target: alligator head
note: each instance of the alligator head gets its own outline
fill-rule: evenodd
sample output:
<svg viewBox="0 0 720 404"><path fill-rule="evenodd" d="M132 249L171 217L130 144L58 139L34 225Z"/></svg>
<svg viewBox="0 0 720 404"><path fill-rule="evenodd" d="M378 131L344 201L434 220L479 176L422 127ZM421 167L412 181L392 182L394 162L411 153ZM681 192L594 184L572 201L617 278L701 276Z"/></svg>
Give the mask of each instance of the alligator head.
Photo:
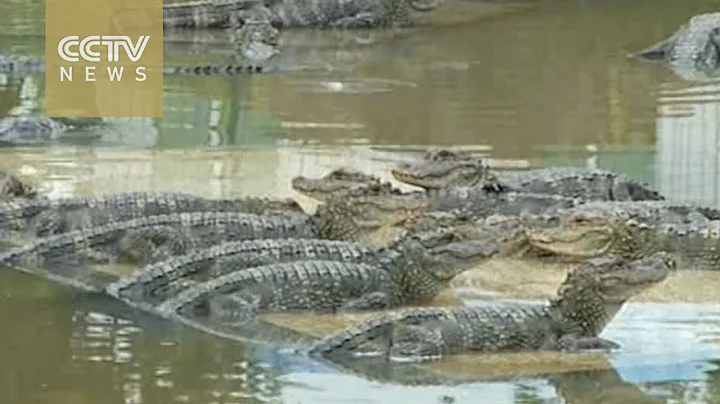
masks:
<svg viewBox="0 0 720 404"><path fill-rule="evenodd" d="M473 186L491 177L487 167L483 164L483 160L463 153L458 153L445 149L439 149L428 152L420 161L413 163L403 163L392 169L392 176L399 181L427 189L437 189L458 186Z"/></svg>
<svg viewBox="0 0 720 404"><path fill-rule="evenodd" d="M579 216L569 218L565 224L555 228L540 230L529 235L528 240L531 246L545 252L571 259L582 259L611 254L627 258L637 257L647 247L649 232L644 231L651 227L634 219L612 218L592 218Z"/></svg>
<svg viewBox="0 0 720 404"><path fill-rule="evenodd" d="M664 280L676 266L675 258L667 252L658 252L643 259L632 261L613 256L590 259L569 272L566 279L558 290L557 298L551 301L551 306L558 311L559 316L568 322L568 326L573 328L577 336L597 336L612 319L626 301L634 296Z"/></svg>
<svg viewBox="0 0 720 404"><path fill-rule="evenodd" d="M415 197L411 193L402 195L386 195L355 197L351 198L341 197L330 198L326 203L319 205L313 216L323 238L368 242L372 242L371 236L383 228L389 229L398 224L402 223L419 210L424 209L427 203L425 199Z"/></svg>
<svg viewBox="0 0 720 404"><path fill-rule="evenodd" d="M445 283L450 281L459 274L478 265L484 261L498 255L505 254L520 249L526 242L526 231L521 221L513 217L493 216L487 218L479 219L471 223L439 228L429 231L412 234L409 239L400 241L404 246L403 250L414 255L411 251L416 248L426 251L430 261L424 267L426 272L430 273L435 280Z"/></svg>
<svg viewBox="0 0 720 404"><path fill-rule="evenodd" d="M346 167L342 167L333 170L327 174L319 178L310 178L303 176L298 176L292 179L291 185L294 190L316 200L325 201L332 197L342 196L352 191L364 189L381 185L381 180L374 176L365 174L352 168Z"/></svg>

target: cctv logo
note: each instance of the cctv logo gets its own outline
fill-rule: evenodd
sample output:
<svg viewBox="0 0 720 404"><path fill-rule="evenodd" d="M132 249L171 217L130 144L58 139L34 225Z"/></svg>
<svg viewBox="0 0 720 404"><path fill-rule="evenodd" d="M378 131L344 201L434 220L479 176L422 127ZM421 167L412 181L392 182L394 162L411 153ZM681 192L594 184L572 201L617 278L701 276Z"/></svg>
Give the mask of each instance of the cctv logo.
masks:
<svg viewBox="0 0 720 404"><path fill-rule="evenodd" d="M137 63L141 58L151 36L141 35L135 43L127 36L119 36L107 35L105 36L88 36L80 40L79 36L66 36L59 41L57 47L58 54L64 61L72 63L79 62L81 57L84 61L95 63L101 63L101 52L95 48L106 49L107 57L107 62L115 63L120 61L121 47L129 60ZM122 82L125 66L114 66L105 66L107 80L115 82ZM59 73L61 82L67 81L72 83L74 75L73 65L60 66ZM84 71L85 82L96 82L96 66L85 66ZM140 82L145 81L147 77L145 66L136 66L134 70L135 76L134 80Z"/></svg>
<svg viewBox="0 0 720 404"><path fill-rule="evenodd" d="M57 48L59 56L64 60L68 62L78 62L80 57L89 62L100 62L100 52L93 50L93 47L100 46L105 46L107 49L107 57L109 62L119 62L120 48L124 48L125 53L130 60L137 63L141 57L151 36L140 36L135 45L129 36L89 36L79 41L79 36L69 36L65 37L59 41ZM71 49L77 47L80 51L75 51Z"/></svg>

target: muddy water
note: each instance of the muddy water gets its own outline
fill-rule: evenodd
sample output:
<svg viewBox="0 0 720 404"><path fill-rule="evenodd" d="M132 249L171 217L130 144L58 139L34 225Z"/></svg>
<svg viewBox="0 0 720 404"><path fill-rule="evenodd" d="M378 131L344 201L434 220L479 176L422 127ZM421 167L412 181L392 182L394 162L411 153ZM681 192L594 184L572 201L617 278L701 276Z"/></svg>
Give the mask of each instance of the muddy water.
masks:
<svg viewBox="0 0 720 404"><path fill-rule="evenodd" d="M670 198L720 206L718 139L720 135L720 88L717 83L690 84L662 68L631 63L623 55L666 37L692 14L714 10L716 2L655 0L485 2L448 0L448 6L417 28L400 32L343 34L285 32L282 64L290 69L310 66L312 71L230 79L166 79L164 119L113 119L103 131L79 132L38 147L0 149L0 165L38 184L49 195L94 194L135 190L184 191L214 197L245 195L292 196L312 210L314 202L291 191L288 183L294 175L318 176L339 165L350 165L390 180L388 168L435 145L455 145L487 156L491 165L499 169L568 165L613 169L648 181ZM610 355L467 355L420 367L416 375L391 374L383 369L340 369L266 346L230 342L147 316L110 301L80 293L10 271L0 272L0 323L5 325L0 342L0 403L189 403L442 402L471 403L720 403L718 367L720 356L720 273L681 272L629 303L602 336L621 342L623 349ZM475 304L506 299L540 301L553 295L568 267L497 259L458 278L437 304ZM43 3L32 1L0 2L0 50L42 55ZM0 114L42 110L43 77L4 77L0 82ZM267 316L269 323L320 336L357 317ZM216 60L223 57L222 35L209 36L214 45L178 43L165 46L170 62Z"/></svg>

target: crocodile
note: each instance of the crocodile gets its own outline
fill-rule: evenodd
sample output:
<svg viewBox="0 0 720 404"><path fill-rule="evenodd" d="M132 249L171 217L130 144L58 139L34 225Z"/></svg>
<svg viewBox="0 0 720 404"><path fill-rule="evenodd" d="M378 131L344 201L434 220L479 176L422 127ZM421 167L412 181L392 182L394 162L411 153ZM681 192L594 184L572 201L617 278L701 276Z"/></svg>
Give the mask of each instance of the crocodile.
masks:
<svg viewBox="0 0 720 404"><path fill-rule="evenodd" d="M633 261L610 256L588 260L571 270L558 290L558 296L545 304L517 303L494 304L459 308L411 308L378 315L323 338L308 350L309 355L334 360L342 361L360 354L384 356L392 361L426 361L458 353L479 352L568 351L572 352L597 349L608 350L620 348L615 342L600 338L599 335L622 307L624 303L635 295L663 281L676 264L671 254L659 252L649 257Z"/></svg>
<svg viewBox="0 0 720 404"><path fill-rule="evenodd" d="M403 163L392 169L392 176L399 181L427 189L439 189L462 186L471 186L484 181L496 182L499 190L534 193L551 194L588 200L614 200L618 201L639 200L665 200L663 196L646 185L626 176L609 171L597 169L585 169L570 167L559 167L536 169L502 175L490 172L487 167L480 158L446 149L430 150L420 161L413 163Z"/></svg>
<svg viewBox="0 0 720 404"><path fill-rule="evenodd" d="M38 190L33 186L20 180L19 178L7 172L0 170L0 202L5 201L13 200L17 198L32 199L36 198L38 195Z"/></svg>
<svg viewBox="0 0 720 404"><path fill-rule="evenodd" d="M720 270L720 220L681 223L677 222L649 223L633 218L599 218L594 220L575 221L563 226L529 233L529 242L532 247L541 251L570 260L584 259L606 255L614 255L629 259L641 258L659 251L672 252L676 257L678 265L682 269L705 270Z"/></svg>
<svg viewBox="0 0 720 404"><path fill-rule="evenodd" d="M304 211L297 202L291 199L273 199L253 197L247 197L224 199L210 199L191 194L171 192L129 192L100 196L82 196L51 199L47 198L28 199L0 202L0 231L7 233L23 233L27 236L40 237L58 234L86 227L93 227L113 222L161 214L208 211L249 213L261 215L289 215L293 214L304 215ZM13 235L6 234L5 239Z"/></svg>
<svg viewBox="0 0 720 404"><path fill-rule="evenodd" d="M461 223L453 227L451 223L446 227L420 233L406 232L398 236L386 247L378 248L358 243L318 239L254 240L225 243L205 249L191 251L183 255L149 265L107 287L108 294L117 298L148 302L154 304L199 281L205 281L233 272L256 266L307 260L325 260L366 264L381 267L398 274L413 273L407 280L400 280L402 284L420 283L421 287L432 290L429 285L439 285L435 279L442 280L453 277L456 273L476 264L481 257L511 251L520 247L526 234L519 228L515 229L503 227L502 220L487 224Z"/></svg>
<svg viewBox="0 0 720 404"><path fill-rule="evenodd" d="M629 55L630 58L643 60L663 62L672 69L675 73L684 78L690 80L716 79L720 74L720 13L707 13L693 16L673 34L664 40L645 49Z"/></svg>
<svg viewBox="0 0 720 404"><path fill-rule="evenodd" d="M159 312L190 317L213 317L224 323L239 324L254 319L258 311L277 311L288 312L309 310L315 312L354 311L388 308L411 304L426 304L432 301L456 275L497 254L505 243L498 243L499 234L470 231L457 238L456 229L445 229L429 234L419 234L402 241L390 248L380 250L359 262L356 258L333 260L331 256L324 256L286 257L286 261L252 267L263 262L236 265L224 266L207 280L188 287L159 304L157 308Z"/></svg>

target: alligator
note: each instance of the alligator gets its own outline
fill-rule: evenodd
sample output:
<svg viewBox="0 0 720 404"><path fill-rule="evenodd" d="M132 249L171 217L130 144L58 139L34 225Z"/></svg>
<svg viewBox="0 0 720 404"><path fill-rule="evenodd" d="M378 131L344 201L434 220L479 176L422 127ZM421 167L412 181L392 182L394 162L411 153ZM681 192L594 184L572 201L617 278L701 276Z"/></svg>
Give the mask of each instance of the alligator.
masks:
<svg viewBox="0 0 720 404"><path fill-rule="evenodd" d="M672 252L676 257L678 265L682 269L705 270L720 270L720 220L681 223L677 222L649 223L633 218L598 218L594 220L572 222L568 225L529 233L529 243L533 248L569 260L585 259L609 254L629 259L636 259L648 256L658 251Z"/></svg>
<svg viewBox="0 0 720 404"><path fill-rule="evenodd" d="M442 189L461 186L472 186L485 181L497 183L496 188L500 190L557 195L588 200L613 200L617 201L640 200L665 200L663 196L646 185L628 177L605 170L567 167L558 167L529 170L507 175L502 175L491 173L481 159L465 153L457 153L446 149L430 150L420 161L413 163L403 163L392 169L392 174L395 179L404 183L428 189Z"/></svg>
<svg viewBox="0 0 720 404"><path fill-rule="evenodd" d="M17 198L32 199L38 197L38 192L35 187L22 181L15 176L0 169L0 202L13 200Z"/></svg>
<svg viewBox="0 0 720 404"><path fill-rule="evenodd" d="M225 243L201 250L193 250L183 255L149 265L107 287L108 294L121 299L146 302L152 304L158 303L158 299L165 299L199 281L206 281L233 272L256 266L307 260L326 260L339 262L360 263L383 268L395 274L414 274L405 280L393 275L394 279L412 289L424 288L434 294L434 289L463 270L473 265L484 256L511 251L521 247L526 233L520 229L506 229L501 220L483 225L459 223L453 227L451 222L446 227L420 233L406 232L398 236L387 247L377 248L357 243L317 239L255 240Z"/></svg>
<svg viewBox="0 0 720 404"><path fill-rule="evenodd" d="M229 28L236 25L232 19L235 13L243 8L247 8L260 2L256 0L200 0L185 2L171 3L163 5L163 25L165 29L170 28Z"/></svg>
<svg viewBox="0 0 720 404"><path fill-rule="evenodd" d="M253 0L224 0L220 1L197 1L164 5L164 27L229 28L238 26L247 21L266 21L279 28L295 27L324 29L337 28L346 29L365 28L404 27L414 25L414 13L434 11L439 4L438 0L426 2L418 0L279 0L264 2Z"/></svg>
<svg viewBox="0 0 720 404"><path fill-rule="evenodd" d="M457 238L456 229L445 229L429 234L419 234L402 241L390 248L377 251L373 256L367 251L367 259L359 262L354 258L333 261L330 256L286 257L284 262L255 266L259 262L246 264L223 266L207 280L188 287L159 304L157 308L159 312L171 315L211 317L225 323L242 324L254 319L258 311L277 311L288 312L308 310L315 312L355 311L381 309L411 304L426 304L432 301L456 275L497 254L505 243L498 243L499 234L466 230L461 238ZM273 261L271 256L266 261Z"/></svg>
<svg viewBox="0 0 720 404"><path fill-rule="evenodd" d="M326 219L308 216L304 217L274 216L270 217L234 212L184 212L178 213L155 215L122 221L112 222L99 226L83 228L38 239L0 254L0 263L8 264L37 265L41 264L56 265L73 263L72 257L84 258L83 254L96 251L107 251L103 255L111 259L117 257L132 256L132 252L123 249L142 244L133 240L136 234L148 242L160 239L158 234L164 231L167 235L164 239L168 242L199 244L210 244L227 240L236 240L262 238L282 238L286 237L311 238L335 235L326 233L316 225ZM185 239L179 238L183 233L188 235ZM196 247L192 245L183 248Z"/></svg>
<svg viewBox="0 0 720 404"><path fill-rule="evenodd" d="M39 263L58 265L67 265L94 259L93 254L100 250L100 263L123 258L139 256L133 263L142 263L149 258L143 252L146 242L150 242L151 251L160 250L153 254L154 260L159 260L180 249L209 247L210 245L232 240L267 238L318 238L365 242L378 227L366 227L355 219L355 207L351 204L338 203L320 206L313 215L301 214L290 214L271 216L264 216L232 211L224 212L220 211L180 212L145 216L123 221L111 221L99 226L85 227L41 238L0 254L0 264ZM168 251L164 244L174 245L178 238L190 247L181 247ZM155 246L155 240L163 241L160 246ZM170 233L161 227L171 228ZM138 251L134 250L136 246L141 247Z"/></svg>
<svg viewBox="0 0 720 404"><path fill-rule="evenodd" d="M17 200L0 203L0 231L7 233L22 233L26 236L41 237L77 230L81 228L98 226L112 222L163 214L207 211L251 213L261 215L305 215L304 211L297 202L291 199L272 199L252 197L246 197L226 199L211 199L185 193L163 192L128 192L101 196L89 196L67 197L54 199L42 198ZM5 238L9 238L13 234L5 234Z"/></svg>
<svg viewBox="0 0 720 404"><path fill-rule="evenodd" d="M672 35L668 38L641 51L629 55L630 58L662 62L669 66L676 74L688 80L717 79L720 75L720 13L708 13L693 16Z"/></svg>
<svg viewBox="0 0 720 404"><path fill-rule="evenodd" d="M458 308L411 308L378 315L323 338L309 349L309 355L340 361L350 359L359 354L384 356L392 361L426 361L457 353L474 352L568 351L607 350L620 348L615 342L600 338L599 335L622 307L624 303L635 295L664 280L675 266L675 260L669 253L659 252L647 258L633 261L611 256L587 260L572 270L558 290L558 296L546 304L514 303Z"/></svg>
<svg viewBox="0 0 720 404"><path fill-rule="evenodd" d="M295 177L292 182L293 189L314 199L331 204L339 200L362 206L364 214L376 220L380 218L390 218L398 215L404 218L428 212L451 212L455 214L463 212L476 217L484 217L495 214L504 215L539 214L554 209L566 209L587 203L581 199L548 194L516 192L502 189L491 178L473 186L463 187L451 187L425 191L404 192L387 182L382 182L376 177L349 168L338 168L319 178Z"/></svg>

